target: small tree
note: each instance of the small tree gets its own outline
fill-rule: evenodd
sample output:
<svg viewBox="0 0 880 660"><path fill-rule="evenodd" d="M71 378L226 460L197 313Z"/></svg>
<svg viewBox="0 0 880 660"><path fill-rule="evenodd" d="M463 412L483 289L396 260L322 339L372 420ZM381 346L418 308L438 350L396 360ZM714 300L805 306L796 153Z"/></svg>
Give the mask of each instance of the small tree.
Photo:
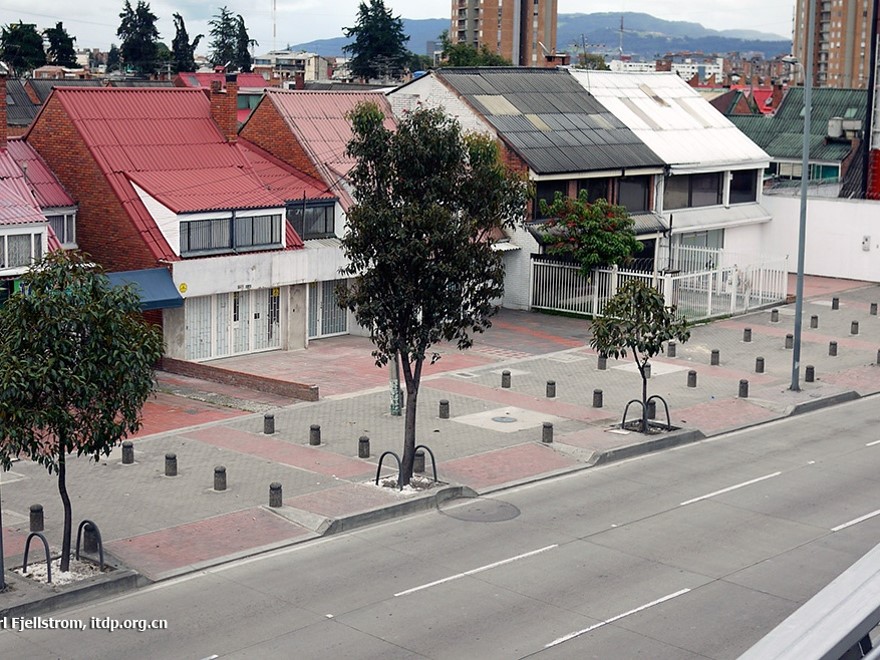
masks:
<svg viewBox="0 0 880 660"><path fill-rule="evenodd" d="M64 28L62 23L58 22L54 28L47 28L42 32L49 44L47 51L47 62L58 66L69 67L77 67L76 53L74 49L74 45L75 38L70 36Z"/></svg>
<svg viewBox="0 0 880 660"><path fill-rule="evenodd" d="M34 69L46 65L46 56L43 46L43 37L37 30L35 24L25 24L20 21L16 24L10 24L2 28L0 35L0 49L2 49L2 60L10 66L14 75L21 76Z"/></svg>
<svg viewBox="0 0 880 660"><path fill-rule="evenodd" d="M342 305L355 313L358 324L370 329L376 362L379 367L399 358L406 387L404 446L401 475L404 485L411 481L415 446L417 401L424 362L435 362L440 356L428 350L440 341L455 342L460 350L472 346L472 334L487 328L496 309L492 301L502 294L503 264L487 239L492 230L522 217L527 199L527 183L503 167L495 141L483 135L463 135L459 124L440 110L420 108L404 116L394 133L383 126L384 115L375 104L361 104L349 115L353 133L347 152L357 160L350 174L357 202L348 212L349 230L341 242L350 264L341 272L354 280L339 292Z"/></svg>
<svg viewBox="0 0 880 660"><path fill-rule="evenodd" d="M178 13L174 13L173 18L175 29L175 36L172 42L172 68L175 73L195 71L196 66L194 56L195 51L204 35L199 34L190 42L183 17Z"/></svg>
<svg viewBox="0 0 880 660"><path fill-rule="evenodd" d="M69 571L72 519L71 505L66 486L66 457L70 454L97 458L108 455L114 445L141 427L141 409L153 389L153 367L163 352L160 330L144 323L140 317L138 294L130 287L116 288L80 255L56 251L47 255L22 277L24 292L12 295L0 310L0 462L8 470L14 457L21 454L44 466L51 475L55 471L64 511L61 571Z"/></svg>
<svg viewBox="0 0 880 660"><path fill-rule="evenodd" d="M363 80L393 78L398 78L402 75L411 56L406 47L409 38L404 32L402 18L393 16L391 9L385 7L384 0L369 0L369 5L365 0L359 4L356 26L343 28L344 35L349 38L354 38L354 42L343 47L344 52L351 54L350 69L353 75Z"/></svg>
<svg viewBox="0 0 880 660"><path fill-rule="evenodd" d="M443 62L442 66L460 67L471 66L512 66L511 61L491 50L484 44L479 48L466 43L452 43L449 37L448 31L444 30L440 37L443 49L442 54Z"/></svg>
<svg viewBox="0 0 880 660"><path fill-rule="evenodd" d="M117 36L121 38L122 44L120 49L121 57L124 66L140 73L148 74L155 71L158 63L158 45L159 33L156 27L157 17L151 11L149 3L139 0L133 9L129 0L125 0L124 8L120 16L121 22L117 31Z"/></svg>
<svg viewBox="0 0 880 660"><path fill-rule="evenodd" d="M641 429L643 433L648 430L647 403L647 379L645 368L649 360L663 351L665 343L675 339L684 344L691 336L684 317L677 316L675 306L666 306L663 296L656 289L637 280L631 280L624 283L604 307L602 316L593 320L590 345L602 355L617 358L625 357L631 352L642 379L642 412Z"/></svg>
<svg viewBox="0 0 880 660"><path fill-rule="evenodd" d="M624 207L612 204L604 199L589 203L586 190L582 190L578 198L568 198L557 192L552 203L540 202L542 215L549 219L544 222L543 239L549 254L568 257L580 265L582 274L588 278L596 267L623 263L643 247L636 238L633 221Z"/></svg>

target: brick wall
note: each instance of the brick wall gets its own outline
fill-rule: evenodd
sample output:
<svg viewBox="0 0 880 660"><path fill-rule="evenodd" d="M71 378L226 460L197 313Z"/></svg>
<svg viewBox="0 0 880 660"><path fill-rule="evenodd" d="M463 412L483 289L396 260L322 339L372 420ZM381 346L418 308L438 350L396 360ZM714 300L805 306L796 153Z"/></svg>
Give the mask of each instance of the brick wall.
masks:
<svg viewBox="0 0 880 660"><path fill-rule="evenodd" d="M210 365L171 358L163 357L158 365L160 369L167 372L250 389L307 401L317 401L319 397L318 386L279 380L222 368Z"/></svg>
<svg viewBox="0 0 880 660"><path fill-rule="evenodd" d="M241 137L252 142L293 167L320 180L321 176L312 160L296 138L270 98L266 96L252 114L241 131ZM331 182L325 182L328 186Z"/></svg>
<svg viewBox="0 0 880 660"><path fill-rule="evenodd" d="M39 152L78 205L77 222L77 240L79 247L109 271L132 270L155 267L159 265L135 227L127 213L55 95L53 95L31 130L26 141Z"/></svg>

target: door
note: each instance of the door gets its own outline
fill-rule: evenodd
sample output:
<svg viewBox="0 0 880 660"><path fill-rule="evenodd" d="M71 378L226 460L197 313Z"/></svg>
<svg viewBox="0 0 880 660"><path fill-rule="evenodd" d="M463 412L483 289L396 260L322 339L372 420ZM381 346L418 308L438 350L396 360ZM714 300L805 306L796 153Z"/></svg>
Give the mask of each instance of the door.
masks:
<svg viewBox="0 0 880 660"><path fill-rule="evenodd" d="M345 334L347 330L347 311L339 307L335 289L342 280L333 281L315 282L309 284L308 291L308 335L309 339Z"/></svg>
<svg viewBox="0 0 880 660"><path fill-rule="evenodd" d="M280 289L276 287L271 289L248 290L191 298L186 301L186 351L187 359L195 360L216 358L278 348L281 344Z"/></svg>

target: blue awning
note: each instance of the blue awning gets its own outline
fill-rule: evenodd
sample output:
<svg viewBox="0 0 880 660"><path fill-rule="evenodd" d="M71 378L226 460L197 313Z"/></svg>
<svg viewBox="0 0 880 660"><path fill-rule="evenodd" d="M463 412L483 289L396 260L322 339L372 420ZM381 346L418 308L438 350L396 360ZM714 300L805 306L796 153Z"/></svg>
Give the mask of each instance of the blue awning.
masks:
<svg viewBox="0 0 880 660"><path fill-rule="evenodd" d="M141 297L141 309L145 311L161 309L182 307L184 303L174 284L170 272L164 268L149 269L106 273L112 285L117 286L132 284Z"/></svg>

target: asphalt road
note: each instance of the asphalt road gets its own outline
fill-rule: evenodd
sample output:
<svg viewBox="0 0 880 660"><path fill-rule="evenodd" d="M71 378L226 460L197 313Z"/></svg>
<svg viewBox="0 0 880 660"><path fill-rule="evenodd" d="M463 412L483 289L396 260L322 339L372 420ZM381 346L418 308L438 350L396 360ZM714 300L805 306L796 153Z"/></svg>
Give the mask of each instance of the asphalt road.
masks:
<svg viewBox="0 0 880 660"><path fill-rule="evenodd" d="M486 498L449 503L437 511L241 561L154 586L135 593L53 615L55 623L83 622L86 631L48 629L0 632L0 657L7 658L551 658L735 658L878 542L880 530L880 428L875 397L692 445L511 490ZM91 620L167 620L167 629L142 631L89 629Z"/></svg>

